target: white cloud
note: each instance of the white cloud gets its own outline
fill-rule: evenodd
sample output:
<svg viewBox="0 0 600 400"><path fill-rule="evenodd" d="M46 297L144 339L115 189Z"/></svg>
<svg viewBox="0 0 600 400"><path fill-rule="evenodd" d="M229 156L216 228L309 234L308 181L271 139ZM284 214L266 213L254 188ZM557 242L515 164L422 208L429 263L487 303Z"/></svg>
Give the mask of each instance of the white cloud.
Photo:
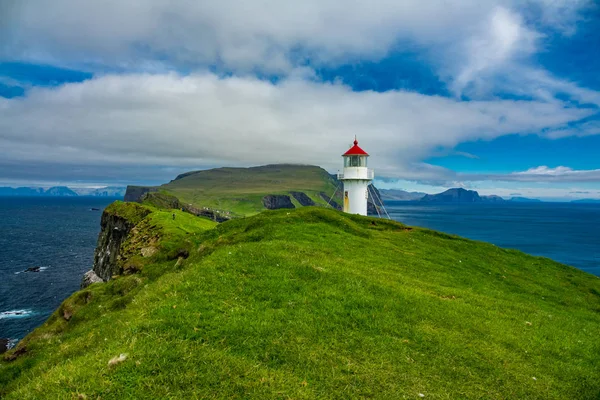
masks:
<svg viewBox="0 0 600 400"><path fill-rule="evenodd" d="M571 168L563 166L552 168L545 166L539 166L520 172L516 172L507 177L509 180L538 181L542 178L546 180L576 182L584 182L588 181L595 182L600 182L600 169L586 170L574 170Z"/></svg>
<svg viewBox="0 0 600 400"><path fill-rule="evenodd" d="M392 52L418 49L422 58L434 66L434 70L456 95L488 100L499 91L553 102L558 92L565 93L577 100L600 105L600 94L554 77L529 63L529 59L544 46L544 32L573 33L581 11L590 6L592 0L464 0L457 2L442 0L385 0L342 2L338 0L308 0L297 2L284 2L277 0L246 1L242 0L165 2L157 0L107 1L54 0L50 8L46 0L15 1L5 0L0 8L0 60L21 60L103 71L107 69L159 73L171 70L197 71L212 66L241 75L259 72L289 76L309 60L313 66L339 65L356 60L377 60Z"/></svg>
<svg viewBox="0 0 600 400"><path fill-rule="evenodd" d="M541 175L558 176L567 174L575 172L571 168L567 167L561 166L554 168L550 168L546 166L538 166L540 167L531 168L525 171L513 173L516 175Z"/></svg>
<svg viewBox="0 0 600 400"><path fill-rule="evenodd" d="M419 182L406 180L388 180L384 181L375 181L376 186L381 189L398 189L421 192L432 194L440 193L451 188L462 187L471 190L475 190L481 195L497 195L507 199L513 197L520 197L539 198L549 201L566 201L585 198L600 198L600 191L598 188L586 189L574 186L578 184L563 183L556 187L547 187L542 184L533 182L479 181L450 181L437 183L425 184Z"/></svg>
<svg viewBox="0 0 600 400"><path fill-rule="evenodd" d="M4 16L0 38L0 57L20 58L53 63L93 63L134 68L142 62L163 62L176 65L223 64L229 69L249 70L260 68L275 71L288 71L296 61L297 51L317 62L334 63L352 58L375 59L384 55L399 43L411 42L423 47L435 47L436 58L441 50L466 45L483 56L473 55L471 69L485 68L492 62L510 57L517 49L528 50L536 36L534 29L526 27L518 10L534 5L539 9L535 15L546 26L571 26L586 1L560 2L545 0L464 0L457 2L442 0L383 0L342 2L338 0L307 0L299 2L284 2L277 0L246 1L240 0L167 2L156 0L133 0L124 2L118 0L92 1L53 0L51 8L46 0L15 1L7 0L2 3L0 14Z"/></svg>
<svg viewBox="0 0 600 400"><path fill-rule="evenodd" d="M461 56L465 61L452 85L452 90L458 94L462 93L469 84L481 85L482 83L474 81L504 69L507 63L512 62L514 58L520 55L528 55L536 51L536 41L540 38L540 34L526 27L520 15L503 7L496 7L489 17L480 22L480 28L474 33L472 37L466 40L464 52Z"/></svg>
<svg viewBox="0 0 600 400"><path fill-rule="evenodd" d="M496 182L535 182L546 183L551 182L555 183L574 182L584 182L595 183L600 182L600 169L582 170L575 170L569 167L561 166L552 168L547 166L539 166L523 171L502 174L486 173L458 173L448 172L446 175L447 179L452 179L460 181L471 182L498 181Z"/></svg>
<svg viewBox="0 0 600 400"><path fill-rule="evenodd" d="M221 78L209 73L189 76L135 74L131 75L109 75L78 83L66 84L56 88L33 88L26 97L0 100L0 158L24 162L68 162L72 164L107 163L129 165L169 165L173 166L244 165L285 162L312 163L334 170L339 167L339 156L355 134L368 151L373 154L372 163L380 176L439 178L445 170L418 163L437 146L452 147L461 142L480 138L491 139L509 133L533 133L563 125L589 115L590 111L564 107L554 103L511 101L507 100L462 102L458 100L403 91L376 92L356 92L340 84L324 84L298 79L285 80L275 84L253 78Z"/></svg>
<svg viewBox="0 0 600 400"><path fill-rule="evenodd" d="M465 140L489 140L510 133L540 133L550 138L600 133L597 122L573 125L598 109L576 107L582 103L600 105L600 93L557 78L527 62L543 45L545 29L570 35L581 12L591 1L525 0L443 0L369 1L309 0L298 2L233 0L166 2L156 0L102 1L53 0L51 8L45 0L0 0L0 60L20 60L91 69L100 72L94 80L53 88L32 88L23 99L0 99L0 172L21 162L81 165L175 166L189 168L227 164L247 165L271 162L296 162L320 164L334 171L339 166L337 156L355 133L374 156L372 161L378 175L435 181L456 179L455 173L419 162L436 148L452 148ZM477 101L463 101L402 91L356 93L346 86L317 83L305 62L308 57L313 65L339 65L352 60L376 60L393 51L404 52L404 46L419 50L458 97L465 94ZM252 77L257 72L275 73L285 77L276 85ZM234 76L223 79L205 72L207 66L217 66L217 70L233 71ZM500 91L535 100L529 101L498 100L494 95ZM557 99L556 93L567 94L576 106ZM136 71L125 75L105 74L106 70ZM193 71L189 77L167 72L174 70Z"/></svg>

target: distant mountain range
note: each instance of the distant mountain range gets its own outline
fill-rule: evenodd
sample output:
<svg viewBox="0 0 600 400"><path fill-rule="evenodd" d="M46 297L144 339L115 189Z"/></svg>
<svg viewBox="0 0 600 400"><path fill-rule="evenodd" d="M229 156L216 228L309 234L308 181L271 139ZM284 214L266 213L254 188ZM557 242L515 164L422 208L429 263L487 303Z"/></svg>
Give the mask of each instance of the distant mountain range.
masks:
<svg viewBox="0 0 600 400"><path fill-rule="evenodd" d="M419 200L426 195L426 193L420 192L410 192L402 190L396 189L379 189L383 200L404 201L414 201Z"/></svg>
<svg viewBox="0 0 600 400"><path fill-rule="evenodd" d="M449 203L492 203L515 202L541 202L541 200L522 197L513 197L508 200L496 195L480 195L477 191L460 188L453 188L437 194L427 194L419 192L409 192L401 190L380 190L383 200L394 201L417 201L426 202Z"/></svg>
<svg viewBox="0 0 600 400"><path fill-rule="evenodd" d="M496 195L480 195L477 191L460 188L453 188L437 194L428 194L421 192L411 192L398 189L378 189L383 201L415 201L445 203L496 203L511 202L534 203L542 202L542 200L523 197L513 197L506 199ZM33 196L62 197L87 196L100 197L124 197L126 192L126 187L82 188L70 188L66 186L56 186L45 189L38 187L0 187L0 196L20 196L29 197ZM585 199L572 200L571 203L585 203L596 204L600 203L600 199L589 198Z"/></svg>
<svg viewBox="0 0 600 400"><path fill-rule="evenodd" d="M20 187L16 188L8 187L0 187L0 196L33 196L38 197L42 196L51 197L69 197L82 196L105 197L123 197L125 193L126 187L85 188L71 188L64 186L55 186L47 189L36 187Z"/></svg>
<svg viewBox="0 0 600 400"><path fill-rule="evenodd" d="M480 196L477 191L462 189L464 188L452 188L438 194L426 195L419 200L422 202L433 202L456 203L467 203L494 202L494 203L507 201L496 195L488 196Z"/></svg>

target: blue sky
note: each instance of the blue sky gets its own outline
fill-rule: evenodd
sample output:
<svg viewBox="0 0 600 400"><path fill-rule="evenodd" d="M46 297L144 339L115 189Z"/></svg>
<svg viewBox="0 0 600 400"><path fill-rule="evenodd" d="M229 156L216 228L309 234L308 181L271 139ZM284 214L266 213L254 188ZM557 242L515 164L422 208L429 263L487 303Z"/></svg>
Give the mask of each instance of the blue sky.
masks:
<svg viewBox="0 0 600 400"><path fill-rule="evenodd" d="M370 154L380 187L434 192L457 186L476 189L484 194L515 195L561 200L600 196L600 52L600 8L594 1L574 0L466 0L456 5L440 0L392 2L378 1L345 3L327 0L287 4L270 0L254 3L235 0L170 4L153 0L138 4L57 0L50 9L40 1L2 3L0 7L0 185L68 185L161 184L183 171L228 165L247 166L281 162L317 164L335 173L342 163L340 157L355 135Z"/></svg>

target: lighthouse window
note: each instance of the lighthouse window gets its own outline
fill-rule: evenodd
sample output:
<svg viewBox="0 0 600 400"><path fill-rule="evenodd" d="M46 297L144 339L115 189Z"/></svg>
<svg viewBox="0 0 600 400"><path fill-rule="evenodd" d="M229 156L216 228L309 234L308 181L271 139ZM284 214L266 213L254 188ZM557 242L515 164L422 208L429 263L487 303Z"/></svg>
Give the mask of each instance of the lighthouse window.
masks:
<svg viewBox="0 0 600 400"><path fill-rule="evenodd" d="M347 156L345 157L344 158L344 167L366 167L367 165L367 157L363 156Z"/></svg>

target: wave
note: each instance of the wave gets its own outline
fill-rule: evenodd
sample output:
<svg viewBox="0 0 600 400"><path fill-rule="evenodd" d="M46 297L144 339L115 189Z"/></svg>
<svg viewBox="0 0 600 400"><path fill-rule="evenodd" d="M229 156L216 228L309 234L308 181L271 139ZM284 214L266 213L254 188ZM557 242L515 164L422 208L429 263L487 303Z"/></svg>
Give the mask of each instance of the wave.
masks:
<svg viewBox="0 0 600 400"><path fill-rule="evenodd" d="M8 342L7 346L7 350L14 348L19 341L19 339L9 339Z"/></svg>
<svg viewBox="0 0 600 400"><path fill-rule="evenodd" d="M23 309L24 310L12 310L8 311L0 312L0 320L4 319L25 318L35 315L35 314L36 313L31 310L27 310Z"/></svg>

